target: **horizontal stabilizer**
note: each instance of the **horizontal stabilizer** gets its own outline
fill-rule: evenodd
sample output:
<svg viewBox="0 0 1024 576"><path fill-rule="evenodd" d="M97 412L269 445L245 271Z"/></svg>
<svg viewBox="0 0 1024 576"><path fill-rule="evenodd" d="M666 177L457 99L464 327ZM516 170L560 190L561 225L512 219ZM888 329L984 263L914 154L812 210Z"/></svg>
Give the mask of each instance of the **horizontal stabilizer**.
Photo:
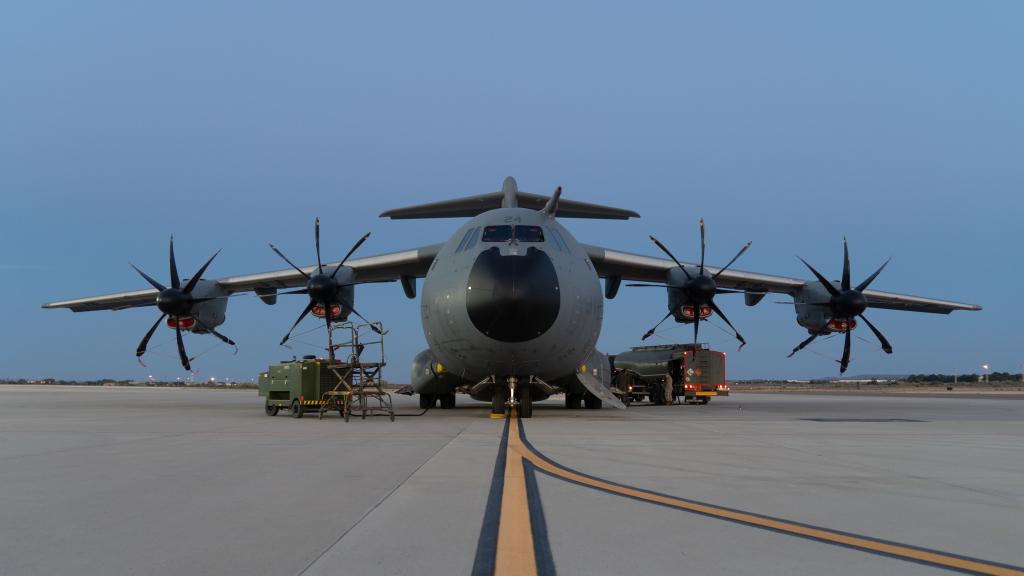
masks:
<svg viewBox="0 0 1024 576"><path fill-rule="evenodd" d="M395 219L417 219L470 217L511 204L506 198L506 192L496 192L393 209L381 213L380 217ZM618 219L622 220L640 216L636 211L565 199L564 197L557 202L557 216L569 218L610 219ZM515 191L515 205L520 208L542 210L547 204L551 197Z"/></svg>

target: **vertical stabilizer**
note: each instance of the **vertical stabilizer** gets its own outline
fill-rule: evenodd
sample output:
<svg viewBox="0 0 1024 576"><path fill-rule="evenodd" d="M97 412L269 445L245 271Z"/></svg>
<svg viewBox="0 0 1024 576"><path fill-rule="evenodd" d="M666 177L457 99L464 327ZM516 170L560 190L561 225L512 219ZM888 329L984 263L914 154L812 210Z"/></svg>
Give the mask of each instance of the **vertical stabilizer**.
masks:
<svg viewBox="0 0 1024 576"><path fill-rule="evenodd" d="M518 201L517 197L519 192L516 180L513 177L509 176L504 179L502 190L502 208L514 208L518 207Z"/></svg>

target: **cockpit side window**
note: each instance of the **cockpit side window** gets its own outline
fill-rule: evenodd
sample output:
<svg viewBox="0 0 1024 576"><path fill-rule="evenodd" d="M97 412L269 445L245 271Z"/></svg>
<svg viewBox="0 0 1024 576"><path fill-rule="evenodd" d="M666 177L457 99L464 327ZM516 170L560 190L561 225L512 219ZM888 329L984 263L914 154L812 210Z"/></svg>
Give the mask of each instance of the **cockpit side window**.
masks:
<svg viewBox="0 0 1024 576"><path fill-rule="evenodd" d="M488 226L484 227L482 242L509 242L512 238L513 231L511 225L497 225L493 226Z"/></svg>
<svg viewBox="0 0 1024 576"><path fill-rule="evenodd" d="M477 226L466 231L455 252L457 253L467 249L472 246L475 242L477 232L480 230Z"/></svg>
<svg viewBox="0 0 1024 576"><path fill-rule="evenodd" d="M523 225L517 225L515 228L515 239L520 242L544 242L544 236L542 228L539 226Z"/></svg>

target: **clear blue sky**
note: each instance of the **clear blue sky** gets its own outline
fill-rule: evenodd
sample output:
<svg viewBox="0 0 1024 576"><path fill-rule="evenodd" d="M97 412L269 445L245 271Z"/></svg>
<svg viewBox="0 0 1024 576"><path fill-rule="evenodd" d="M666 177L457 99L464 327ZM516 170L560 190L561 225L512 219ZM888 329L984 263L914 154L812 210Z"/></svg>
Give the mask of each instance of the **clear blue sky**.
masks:
<svg viewBox="0 0 1024 576"><path fill-rule="evenodd" d="M646 235L654 232L686 260L697 256L697 218L708 220L710 262L722 264L747 240L755 241L738 268L807 278L796 252L834 278L840 271L842 236L849 236L856 280L894 256L874 288L983 304L985 311L942 316L872 310L869 317L889 336L897 353L886 357L873 342L856 341L850 372L967 372L987 361L996 370L1019 371L1024 360L1021 302L1024 207L1024 3L947 1L900 2L255 2L18 2L0 8L0 186L4 215L0 238L0 375L15 377L179 377L171 330L157 332L147 371L134 361L135 345L158 314L152 309L80 314L38 309L46 301L146 287L127 262L166 279L166 239L175 233L180 267L190 273L216 249L224 248L209 277L281 268L268 240L304 263L312 262L312 220L323 218L325 247L336 259L367 229L374 233L361 255L444 241L458 221L383 221L375 216L389 207L497 190L504 176L515 175L523 189L544 194L561 184L567 198L632 207L644 216L631 222L567 221L580 240L655 255ZM738 355L731 337L712 327L702 332L729 354L731 378L834 375L841 342L832 339L787 360L786 353L807 334L795 324L792 306L775 305L771 296L754 309L724 295L718 301L751 343ZM223 331L240 342L238 356L209 337L187 337L190 353L213 349L196 361L200 377L250 378L270 361L292 355L276 344L302 307L301 297L269 308L252 297L232 301ZM390 327L390 379L406 382L410 358L425 346L417 306L394 284L359 288L357 306ZM647 290L625 290L606 306L601 348L612 353L633 344L664 313L664 301ZM685 341L687 328L663 334Z"/></svg>

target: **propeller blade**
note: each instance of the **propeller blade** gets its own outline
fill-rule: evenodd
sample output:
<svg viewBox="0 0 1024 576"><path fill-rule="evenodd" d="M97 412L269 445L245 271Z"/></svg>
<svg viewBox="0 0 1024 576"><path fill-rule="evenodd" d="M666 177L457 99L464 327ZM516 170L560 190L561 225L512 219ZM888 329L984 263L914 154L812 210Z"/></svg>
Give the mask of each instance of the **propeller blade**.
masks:
<svg viewBox="0 0 1024 576"><path fill-rule="evenodd" d="M176 289L180 288L180 280L176 264L174 249L173 234L170 239L169 259L170 265L170 275L171 287Z"/></svg>
<svg viewBox="0 0 1024 576"><path fill-rule="evenodd" d="M847 241L844 236L844 260L842 277L841 282L841 287L843 291L850 290L851 285L850 276L850 262Z"/></svg>
<svg viewBox="0 0 1024 576"><path fill-rule="evenodd" d="M731 323L727 317L717 305L712 301L710 305L716 314L733 330L736 337L741 343L740 350L746 344L745 340L735 327Z"/></svg>
<svg viewBox="0 0 1024 576"><path fill-rule="evenodd" d="M699 326L700 319L699 317L694 320L694 335L693 350L696 351L697 349L698 340Z"/></svg>
<svg viewBox="0 0 1024 576"><path fill-rule="evenodd" d="M236 343L234 341L215 330L213 327L209 326L197 319L196 318L196 323L200 325L204 330L213 335L225 343L232 346L236 346Z"/></svg>
<svg viewBox="0 0 1024 576"><path fill-rule="evenodd" d="M865 317L862 315L858 315L868 326L880 342L882 349L888 354L893 354L893 349L891 345L879 330Z"/></svg>
<svg viewBox="0 0 1024 576"><path fill-rule="evenodd" d="M867 288L887 265L891 261L891 257L890 257L872 274L862 282L854 289L860 292Z"/></svg>
<svg viewBox="0 0 1024 576"><path fill-rule="evenodd" d="M840 374L845 373L846 370L849 364L851 348L851 330L847 330L845 333L845 340L842 358L840 361Z"/></svg>
<svg viewBox="0 0 1024 576"><path fill-rule="evenodd" d="M668 249L665 245L664 245L655 237L651 234L650 238L658 247L676 263L679 268L683 271L687 278L692 280L692 277L681 263L675 257Z"/></svg>
<svg viewBox="0 0 1024 576"><path fill-rule="evenodd" d="M813 334L805 340L800 343L797 347L795 347L787 357L791 357L804 348L821 335L825 333L826 328L824 327Z"/></svg>
<svg viewBox="0 0 1024 576"><path fill-rule="evenodd" d="M189 294L194 289L209 266L219 253L220 249L207 260L185 286L183 290L184 293Z"/></svg>
<svg viewBox="0 0 1024 576"><path fill-rule="evenodd" d="M705 252L706 246L706 242L705 223L702 217L699 224L700 225L701 245L700 275L703 276L704 272Z"/></svg>
<svg viewBox="0 0 1024 576"><path fill-rule="evenodd" d="M166 287L142 271L137 267L134 264L130 263L130 266L134 269L151 285L156 289L160 291L166 290Z"/></svg>
<svg viewBox="0 0 1024 576"><path fill-rule="evenodd" d="M321 260L320 249L320 222L318 216L315 221L315 241L318 271L319 274L323 274L323 268Z"/></svg>
<svg viewBox="0 0 1024 576"><path fill-rule="evenodd" d="M348 303L343 303L344 306L348 308L351 312L371 328L375 333L379 334L383 334L380 328L379 328L373 323L368 320L357 311L353 306Z"/></svg>
<svg viewBox="0 0 1024 576"><path fill-rule="evenodd" d="M367 240L370 235L369 231L367 234L366 234L356 242L345 256L339 263L337 267L334 271L331 276L332 280L336 276L338 272L352 254Z"/></svg>
<svg viewBox="0 0 1024 576"><path fill-rule="evenodd" d="M150 340L158 326L159 326L166 316L166 314L162 314L147 332L139 344L136 351L136 356L140 357L145 354L149 340Z"/></svg>
<svg viewBox="0 0 1024 576"><path fill-rule="evenodd" d="M655 333L656 329L666 320L673 314L670 310L659 322L642 336L642 340L645 340Z"/></svg>
<svg viewBox="0 0 1024 576"><path fill-rule="evenodd" d="M286 335L281 341L278 345L283 345L290 337L291 334L301 321L307 316L314 306L314 302L310 301L305 308Z"/></svg>
<svg viewBox="0 0 1024 576"><path fill-rule="evenodd" d="M191 371L189 359L185 350L180 326L176 324L175 328L176 332L177 348L178 348L179 356L183 366L187 371Z"/></svg>
<svg viewBox="0 0 1024 576"><path fill-rule="evenodd" d="M298 272L304 277L308 279L311 277L305 272L288 259L276 246L271 243L267 245L269 245L273 251L294 269Z"/></svg>
<svg viewBox="0 0 1024 576"><path fill-rule="evenodd" d="M797 256L800 261L804 263L832 296L839 296L839 291L828 280L815 269L806 261L798 256Z"/></svg>
<svg viewBox="0 0 1024 576"><path fill-rule="evenodd" d="M747 251L751 245L753 241L748 241L730 261L723 267L719 271L714 274L712 278L715 279L725 271L743 254Z"/></svg>

